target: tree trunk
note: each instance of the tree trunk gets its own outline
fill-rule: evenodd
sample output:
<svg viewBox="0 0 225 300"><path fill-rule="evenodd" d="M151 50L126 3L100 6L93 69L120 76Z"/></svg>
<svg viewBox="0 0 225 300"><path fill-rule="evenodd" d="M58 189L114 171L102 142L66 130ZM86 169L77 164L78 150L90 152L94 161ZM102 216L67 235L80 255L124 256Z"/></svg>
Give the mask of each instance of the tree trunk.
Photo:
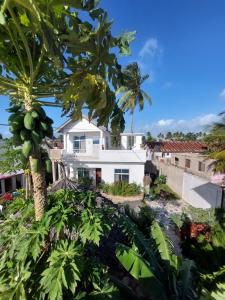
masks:
<svg viewBox="0 0 225 300"><path fill-rule="evenodd" d="M40 220L42 217L46 209L47 201L47 190L45 176L44 170L41 168L39 172L35 172L35 171L32 166L32 162L31 164L33 158L38 159L41 164L41 158L40 147L37 147L40 149L36 149L35 153L31 156L30 155L31 170L33 185L33 193L34 201L35 213L35 217L36 221Z"/></svg>
<svg viewBox="0 0 225 300"><path fill-rule="evenodd" d="M41 161L41 150L40 145L35 145L35 149L31 156L29 158L31 169L31 173L33 184L33 196L34 200L35 216L36 221L39 221L42 217L46 209L47 203L47 190L45 176L45 172L42 166ZM26 111L31 111L32 109L32 100L29 94L27 92L24 97L24 104ZM32 164L32 159L39 159L40 169L37 173Z"/></svg>

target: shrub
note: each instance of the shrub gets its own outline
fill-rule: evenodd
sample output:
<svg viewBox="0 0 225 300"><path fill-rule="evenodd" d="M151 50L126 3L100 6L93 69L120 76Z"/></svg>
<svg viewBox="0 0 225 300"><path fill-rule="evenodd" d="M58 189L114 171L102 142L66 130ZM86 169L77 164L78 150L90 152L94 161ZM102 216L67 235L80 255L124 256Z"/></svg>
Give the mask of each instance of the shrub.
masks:
<svg viewBox="0 0 225 300"><path fill-rule="evenodd" d="M163 175L160 175L157 179L156 177L155 184L166 184L167 180L167 176Z"/></svg>
<svg viewBox="0 0 225 300"><path fill-rule="evenodd" d="M179 197L168 185L164 184L159 184L154 187L153 188L154 192L156 195L162 197L160 198L171 199L179 199Z"/></svg>
<svg viewBox="0 0 225 300"><path fill-rule="evenodd" d="M133 196L137 195L141 193L141 187L138 185L134 183L129 184L129 183L123 181L119 181L112 184L106 184L102 185L102 191L107 194L119 196Z"/></svg>

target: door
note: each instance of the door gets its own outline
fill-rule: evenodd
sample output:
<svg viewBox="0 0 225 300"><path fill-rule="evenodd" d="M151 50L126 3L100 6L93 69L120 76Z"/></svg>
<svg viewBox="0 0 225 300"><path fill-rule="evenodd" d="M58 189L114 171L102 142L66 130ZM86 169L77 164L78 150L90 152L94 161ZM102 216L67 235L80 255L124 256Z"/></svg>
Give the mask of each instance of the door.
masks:
<svg viewBox="0 0 225 300"><path fill-rule="evenodd" d="M101 168L96 168L96 185L99 185L101 182L101 170L102 172Z"/></svg>

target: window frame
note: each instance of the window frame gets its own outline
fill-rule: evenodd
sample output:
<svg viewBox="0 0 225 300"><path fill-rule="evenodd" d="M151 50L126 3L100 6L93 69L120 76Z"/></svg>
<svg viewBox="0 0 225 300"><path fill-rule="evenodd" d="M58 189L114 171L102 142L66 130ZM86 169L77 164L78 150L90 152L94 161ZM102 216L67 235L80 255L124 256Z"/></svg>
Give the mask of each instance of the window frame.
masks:
<svg viewBox="0 0 225 300"><path fill-rule="evenodd" d="M198 163L198 171L201 172L205 172L206 168L206 166L204 162L200 161Z"/></svg>
<svg viewBox="0 0 225 300"><path fill-rule="evenodd" d="M75 135L77 136L73 136L73 152L76 153L86 153L86 136L84 135L78 135L80 136ZM77 142L78 143L78 147L75 147L75 143ZM85 144L83 144L84 146L82 149L82 141Z"/></svg>
<svg viewBox="0 0 225 300"><path fill-rule="evenodd" d="M130 175L130 170L128 169L114 169L114 182L121 182L121 181L129 183Z"/></svg>
<svg viewBox="0 0 225 300"><path fill-rule="evenodd" d="M77 176L78 182L80 179L89 178L90 178L90 170L87 168L77 168ZM81 172L82 176L80 177L79 173L80 174Z"/></svg>
<svg viewBox="0 0 225 300"><path fill-rule="evenodd" d="M191 160L186 158L185 161L185 168L186 168L190 169L191 165Z"/></svg>

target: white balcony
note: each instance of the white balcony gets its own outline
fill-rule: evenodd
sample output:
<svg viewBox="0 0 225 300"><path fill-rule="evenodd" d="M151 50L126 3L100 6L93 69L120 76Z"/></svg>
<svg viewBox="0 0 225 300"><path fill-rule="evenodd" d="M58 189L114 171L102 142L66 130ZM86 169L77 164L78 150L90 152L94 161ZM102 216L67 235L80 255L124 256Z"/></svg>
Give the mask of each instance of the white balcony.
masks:
<svg viewBox="0 0 225 300"><path fill-rule="evenodd" d="M50 149L50 158L53 160L75 161L88 161L101 162L116 163L121 162L128 163L126 162L133 163L145 163L146 161L146 150L103 150L99 149L99 151L93 151L92 153L88 153L88 155L84 153L79 153L69 152L65 150L56 149L52 149L51 151Z"/></svg>

